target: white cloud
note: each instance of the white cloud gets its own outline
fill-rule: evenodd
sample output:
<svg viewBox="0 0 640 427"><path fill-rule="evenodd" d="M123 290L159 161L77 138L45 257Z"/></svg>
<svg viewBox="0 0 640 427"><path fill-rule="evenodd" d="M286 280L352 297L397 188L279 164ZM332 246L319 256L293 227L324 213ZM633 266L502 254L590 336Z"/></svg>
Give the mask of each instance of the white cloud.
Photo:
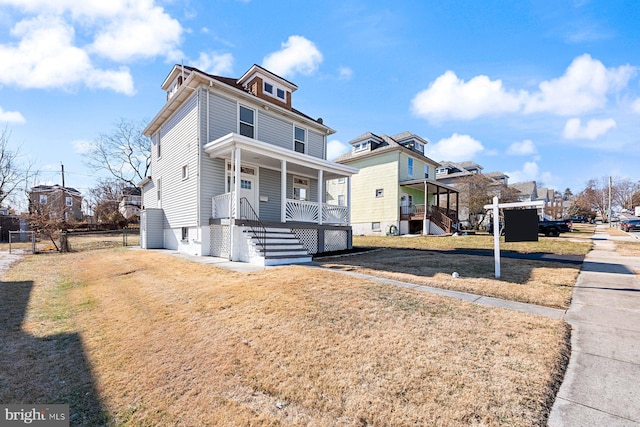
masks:
<svg viewBox="0 0 640 427"><path fill-rule="evenodd" d="M516 142L512 143L507 149L507 155L529 155L534 154L537 152L536 148L534 144L531 140L522 140L524 141Z"/></svg>
<svg viewBox="0 0 640 427"><path fill-rule="evenodd" d="M518 110L522 102L522 94L511 93L505 90L500 79L492 81L486 76L482 75L474 77L468 83L461 79L452 71L447 71L430 84L429 88L418 93L412 100L412 112L418 116L433 120L439 120L448 118L469 120L485 115L494 115L507 112L514 112Z"/></svg>
<svg viewBox="0 0 640 427"><path fill-rule="evenodd" d="M582 126L580 118L572 118L567 121L564 128L563 135L564 139L588 139L593 140L603 135L612 129L616 128L616 122L613 118L605 119L595 119L589 120L585 126Z"/></svg>
<svg viewBox="0 0 640 427"><path fill-rule="evenodd" d="M332 160L345 153L350 151L351 147L348 143L344 143L338 140L332 140L327 142L327 159Z"/></svg>
<svg viewBox="0 0 640 427"><path fill-rule="evenodd" d="M0 84L11 85L26 88L71 88L80 83L92 88L106 88L129 95L134 93L133 80L127 68L123 66L117 70L103 70L94 68L88 55L85 51L73 45L75 29L60 18L53 16L40 16L35 18L21 21L15 25L11 32L14 37L21 38L18 45L0 45Z"/></svg>
<svg viewBox="0 0 640 427"><path fill-rule="evenodd" d="M638 98L632 103L631 107L633 112L640 114L640 98Z"/></svg>
<svg viewBox="0 0 640 427"><path fill-rule="evenodd" d="M298 73L305 75L310 75L314 73L323 59L322 53L317 48L313 42L301 36L293 35L288 38L287 42L282 43L281 49L266 56L263 60L262 66L274 73L283 77L292 76Z"/></svg>
<svg viewBox="0 0 640 427"><path fill-rule="evenodd" d="M160 56L175 59L181 56L177 48L181 41L183 29L179 22L166 13L161 7L154 6L152 1L132 2L118 12L115 17L110 17L97 33L93 44L89 47L90 51L104 57L115 61L124 62L142 58L149 58Z"/></svg>
<svg viewBox="0 0 640 427"><path fill-rule="evenodd" d="M77 140L72 142L73 149L75 153L82 154L87 153L95 148L96 146L94 142L85 140Z"/></svg>
<svg viewBox="0 0 640 427"><path fill-rule="evenodd" d="M525 162L521 170L506 172L504 173L509 176L509 183L513 183L533 181L542 182L549 186L553 187L554 176L549 172L540 172L540 168L536 162Z"/></svg>
<svg viewBox="0 0 640 427"><path fill-rule="evenodd" d="M417 116L436 121L446 119L472 120L482 116L500 115L507 113L549 113L563 116L580 114L606 107L609 96L625 88L636 73L638 68L630 65L625 65L615 68L608 68L601 62L586 54L574 59L561 77L541 82L537 91L511 90L504 87L501 80L491 80L488 76L479 75L466 82L458 77L453 71L447 71L431 83L428 88L418 93L411 102L411 111Z"/></svg>
<svg viewBox="0 0 640 427"><path fill-rule="evenodd" d="M22 124L26 123L26 119L24 117L20 112L16 111L4 111L2 107L0 107L0 123L13 123Z"/></svg>
<svg viewBox="0 0 640 427"><path fill-rule="evenodd" d="M339 73L339 78L342 80L349 80L351 79L353 75L353 71L351 68L347 67L340 67L338 71Z"/></svg>
<svg viewBox="0 0 640 427"><path fill-rule="evenodd" d="M528 98L525 109L525 113L540 112L548 112L560 115L572 115L584 113L605 106L607 101L607 95L625 87L636 72L636 68L629 65L622 66L617 68L606 68L600 61L592 59L590 55L585 54L574 59L562 77L546 81L539 84L539 91Z"/></svg>
<svg viewBox="0 0 640 427"><path fill-rule="evenodd" d="M468 135L461 135L454 133L451 137L442 139L436 143L425 146L425 150L430 158L437 160L448 160L456 162L459 161L472 160L476 154L484 150L484 148L480 141L477 140Z"/></svg>
<svg viewBox="0 0 640 427"><path fill-rule="evenodd" d="M205 72L216 75L227 75L232 73L234 60L233 55L230 53L219 54L214 52L211 53L201 52L198 60L193 63L193 66Z"/></svg>

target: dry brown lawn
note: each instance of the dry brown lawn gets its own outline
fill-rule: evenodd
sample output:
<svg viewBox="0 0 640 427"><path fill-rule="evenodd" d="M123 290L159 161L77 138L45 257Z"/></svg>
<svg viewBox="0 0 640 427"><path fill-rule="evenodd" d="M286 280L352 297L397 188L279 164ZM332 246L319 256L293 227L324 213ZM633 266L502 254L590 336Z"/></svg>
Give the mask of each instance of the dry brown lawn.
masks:
<svg viewBox="0 0 640 427"><path fill-rule="evenodd" d="M353 246L374 247L385 247L439 250L476 249L494 250L494 237L486 233L481 234L453 236L353 236ZM540 237L538 242L512 242L506 243L502 236L500 246L501 250L522 253L547 253L565 255L586 255L593 246L589 239L594 231L580 227L580 231L562 234L558 237Z"/></svg>
<svg viewBox="0 0 640 427"><path fill-rule="evenodd" d="M106 250L50 256L31 255L4 275L0 287L0 335L0 403L42 402L71 404L72 425L169 425L286 426L544 425L569 356L568 327L564 322L497 308L491 308L304 267L282 267L251 274L235 273L149 251Z"/></svg>
<svg viewBox="0 0 640 427"><path fill-rule="evenodd" d="M633 256L637 257L640 256L640 242L633 242L615 241L616 249L617 253L623 256Z"/></svg>
<svg viewBox="0 0 640 427"><path fill-rule="evenodd" d="M419 250L395 249L383 249L341 258L327 258L319 260L324 267L351 271L423 285L500 298L509 300L565 309L569 306L574 285L581 265L519 259L501 258L501 278L495 279L494 257L443 253ZM458 272L459 278L452 278L452 272Z"/></svg>

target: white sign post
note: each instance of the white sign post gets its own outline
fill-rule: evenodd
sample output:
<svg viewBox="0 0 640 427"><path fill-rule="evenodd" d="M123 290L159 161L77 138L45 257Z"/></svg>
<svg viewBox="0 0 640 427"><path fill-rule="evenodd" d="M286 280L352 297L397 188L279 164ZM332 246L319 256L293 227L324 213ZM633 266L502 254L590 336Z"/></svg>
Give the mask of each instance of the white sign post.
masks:
<svg viewBox="0 0 640 427"><path fill-rule="evenodd" d="M484 210L492 209L493 217L494 252L495 264L495 278L500 278L500 237L501 231L499 225L499 208L512 208L529 207L544 208L544 201L521 202L507 203L499 204L497 196L493 196L493 204L485 205Z"/></svg>

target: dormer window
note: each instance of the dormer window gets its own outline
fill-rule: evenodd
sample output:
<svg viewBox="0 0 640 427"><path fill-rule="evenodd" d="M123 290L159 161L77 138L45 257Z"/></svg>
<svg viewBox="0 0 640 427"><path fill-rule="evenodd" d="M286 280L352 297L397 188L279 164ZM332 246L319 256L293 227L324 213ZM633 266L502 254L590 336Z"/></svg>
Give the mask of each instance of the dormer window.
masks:
<svg viewBox="0 0 640 427"><path fill-rule="evenodd" d="M283 100L285 100L285 91L279 88L277 88L277 97Z"/></svg>
<svg viewBox="0 0 640 427"><path fill-rule="evenodd" d="M414 147L415 151L420 152L418 153L424 154L424 144L421 143L416 141Z"/></svg>
<svg viewBox="0 0 640 427"><path fill-rule="evenodd" d="M370 145L370 141L365 141L367 142L362 142L354 145L353 151L356 152L365 151L369 149Z"/></svg>
<svg viewBox="0 0 640 427"><path fill-rule="evenodd" d="M272 95L273 95L273 85L269 83L265 82L264 85L264 92L268 93Z"/></svg>
<svg viewBox="0 0 640 427"><path fill-rule="evenodd" d="M270 81L263 81L263 94L276 98L281 101L286 102L286 94L285 90L280 87L276 84Z"/></svg>

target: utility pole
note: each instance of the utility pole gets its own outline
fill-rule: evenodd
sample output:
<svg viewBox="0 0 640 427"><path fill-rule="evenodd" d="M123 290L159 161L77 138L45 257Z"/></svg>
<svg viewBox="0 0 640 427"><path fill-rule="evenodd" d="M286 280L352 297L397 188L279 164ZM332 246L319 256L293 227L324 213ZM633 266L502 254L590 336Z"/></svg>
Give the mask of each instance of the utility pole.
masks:
<svg viewBox="0 0 640 427"><path fill-rule="evenodd" d="M66 192L65 181L64 170L64 166L61 162L61 167L62 187L62 191L61 208L62 218L61 218L63 223L66 222L65 214L66 206Z"/></svg>
<svg viewBox="0 0 640 427"><path fill-rule="evenodd" d="M609 211L609 226L611 229L612 225L612 176L609 176L609 195L608 199Z"/></svg>

